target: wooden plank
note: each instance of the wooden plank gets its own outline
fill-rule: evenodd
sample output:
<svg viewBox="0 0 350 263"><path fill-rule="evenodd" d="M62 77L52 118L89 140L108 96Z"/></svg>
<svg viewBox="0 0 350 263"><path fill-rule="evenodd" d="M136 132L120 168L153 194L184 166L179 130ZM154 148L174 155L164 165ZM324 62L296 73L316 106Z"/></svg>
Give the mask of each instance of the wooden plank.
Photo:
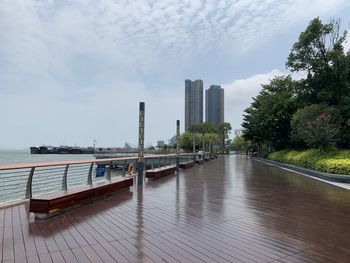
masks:
<svg viewBox="0 0 350 263"><path fill-rule="evenodd" d="M13 229L14 249L14 253L15 261L20 262L25 262L26 260L26 255L24 241L22 233L22 228L19 211L19 207L17 206L12 208L12 212L13 216L12 221L13 219Z"/></svg>
<svg viewBox="0 0 350 263"><path fill-rule="evenodd" d="M28 221L28 217L25 205L21 205L20 207L19 205L19 210L21 225L22 232L24 243L26 255L28 262L39 262L39 259L37 251L34 240L33 235L30 228L30 224Z"/></svg>
<svg viewBox="0 0 350 263"><path fill-rule="evenodd" d="M123 254L117 249L109 243L108 242L106 243L102 243L101 245L104 249L113 259L119 263L127 263L129 262ZM131 262L138 262L138 258L136 257L134 257Z"/></svg>
<svg viewBox="0 0 350 263"><path fill-rule="evenodd" d="M80 247L79 246L77 242L74 238L70 231L69 231L65 225L66 221L67 220L63 217L59 218L58 218L55 224L49 224L49 228L51 232L58 232L61 234L57 236L55 236L55 240L59 249L61 250L65 250L69 248L71 249L76 248Z"/></svg>
<svg viewBox="0 0 350 263"><path fill-rule="evenodd" d="M3 238L4 228L2 227L0 227L0 262L2 262L3 258Z"/></svg>
<svg viewBox="0 0 350 263"><path fill-rule="evenodd" d="M70 248L61 233L60 228L63 225L59 224L55 224L49 223L50 224L46 224L48 233L51 233L53 239L56 244L58 250L62 251ZM68 239L71 240L71 238L68 234Z"/></svg>
<svg viewBox="0 0 350 263"><path fill-rule="evenodd" d="M13 232L12 211L12 208L7 208L5 209L4 220L4 224L3 243L3 249L2 253L3 257L3 261L10 260L14 260L14 251L13 247L14 243Z"/></svg>
<svg viewBox="0 0 350 263"><path fill-rule="evenodd" d="M90 234L88 230L87 232L82 226L82 224L83 220L76 218L69 218L72 225L74 225L75 230L78 232L79 237L80 239L80 235L84 240L86 242L91 246L95 244L98 244L98 242L95 238L95 237Z"/></svg>
<svg viewBox="0 0 350 263"><path fill-rule="evenodd" d="M74 254L73 253L70 249L65 250L61 251L62 255L64 258L66 262L78 263L78 261Z"/></svg>
<svg viewBox="0 0 350 263"><path fill-rule="evenodd" d="M49 253L45 254L39 254L39 256L40 262L51 263L53 262L51 257Z"/></svg>
<svg viewBox="0 0 350 263"><path fill-rule="evenodd" d="M27 256L27 262L30 263L40 263L39 257L37 255L35 256Z"/></svg>
<svg viewBox="0 0 350 263"><path fill-rule="evenodd" d="M92 247L96 253L103 261L103 262L107 263L111 263L118 262L112 257L111 257L105 249L99 244L94 244L96 245L92 245Z"/></svg>
<svg viewBox="0 0 350 263"><path fill-rule="evenodd" d="M76 247L78 248L73 248L72 251L74 255L78 262L92 262L80 247Z"/></svg>
<svg viewBox="0 0 350 263"><path fill-rule="evenodd" d="M37 224L31 224L30 226L32 236L33 235L35 246L40 259L40 261L42 257L40 257L42 255L49 255L49 252L47 248L43 237ZM43 256L43 257L47 257L48 256Z"/></svg>
<svg viewBox="0 0 350 263"><path fill-rule="evenodd" d="M64 225L67 230L68 228L69 234L69 236L73 237L76 243L77 243L79 247L87 246L88 244L88 243L85 239L76 228L70 221L68 217L68 216L63 218L62 222ZM67 235L64 236L67 237Z"/></svg>
<svg viewBox="0 0 350 263"><path fill-rule="evenodd" d="M3 227L4 225L4 219L5 209L1 209L0 207L0 227Z"/></svg>
<svg viewBox="0 0 350 263"><path fill-rule="evenodd" d="M65 263L65 261L60 251L58 251L50 253L51 258L54 263Z"/></svg>
<svg viewBox="0 0 350 263"><path fill-rule="evenodd" d="M149 249L143 245L143 241L142 240L130 239L125 239L127 240L123 240L123 243L128 249L135 256L140 259L141 262L147 262L149 258L150 262L164 262L164 260ZM133 261L128 261L131 262ZM141 253L141 257L140 255Z"/></svg>
<svg viewBox="0 0 350 263"><path fill-rule="evenodd" d="M59 249L57 245L53 236L48 228L47 224L43 222L41 222L38 224L41 234L41 235L43 238L47 248L50 254L51 254L54 252L59 251Z"/></svg>
<svg viewBox="0 0 350 263"><path fill-rule="evenodd" d="M158 257L162 259L162 261L173 263L174 262L181 262L178 260L174 257L170 255L163 250L159 248L150 242L146 239L142 239L142 243L144 247L151 251Z"/></svg>
<svg viewBox="0 0 350 263"><path fill-rule="evenodd" d="M91 262L95 263L96 262L103 262L103 261L94 250L91 246L85 246L83 247L82 248L82 249L87 256Z"/></svg>

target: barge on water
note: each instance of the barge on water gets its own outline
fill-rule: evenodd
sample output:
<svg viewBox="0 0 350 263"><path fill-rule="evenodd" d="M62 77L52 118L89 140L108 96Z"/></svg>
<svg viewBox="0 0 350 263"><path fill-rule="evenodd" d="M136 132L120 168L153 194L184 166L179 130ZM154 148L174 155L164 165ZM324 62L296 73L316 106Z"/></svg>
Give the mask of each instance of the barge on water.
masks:
<svg viewBox="0 0 350 263"><path fill-rule="evenodd" d="M61 146L57 147L51 146L42 146L36 147L32 146L34 147L30 147L30 150L31 154L94 154L96 148L92 147L87 147L67 146Z"/></svg>

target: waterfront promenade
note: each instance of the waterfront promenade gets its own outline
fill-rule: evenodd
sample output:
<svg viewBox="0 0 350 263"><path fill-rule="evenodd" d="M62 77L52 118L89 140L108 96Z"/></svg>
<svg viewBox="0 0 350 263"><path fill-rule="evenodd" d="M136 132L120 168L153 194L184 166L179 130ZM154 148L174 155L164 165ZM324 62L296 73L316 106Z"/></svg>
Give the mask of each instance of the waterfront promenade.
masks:
<svg viewBox="0 0 350 263"><path fill-rule="evenodd" d="M187 170L181 170L178 176L172 176L145 183L143 191L133 188L131 192L125 192L56 217L43 221L35 221L33 215L28 215L28 208L26 204L0 209L0 262L246 262L349 262L350 254L350 191L271 166L240 156L225 156Z"/></svg>

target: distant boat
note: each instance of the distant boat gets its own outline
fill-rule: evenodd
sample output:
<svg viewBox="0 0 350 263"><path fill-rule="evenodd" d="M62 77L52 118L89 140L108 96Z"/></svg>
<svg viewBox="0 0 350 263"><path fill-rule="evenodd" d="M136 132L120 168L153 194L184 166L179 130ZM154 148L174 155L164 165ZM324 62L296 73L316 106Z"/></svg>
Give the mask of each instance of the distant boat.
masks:
<svg viewBox="0 0 350 263"><path fill-rule="evenodd" d="M61 146L57 147L51 146L41 146L37 147L33 146L30 149L31 154L94 154L96 148L92 147L81 147L73 146L75 147L69 146Z"/></svg>
<svg viewBox="0 0 350 263"><path fill-rule="evenodd" d="M30 147L30 150L31 154L40 154L40 149L37 147Z"/></svg>

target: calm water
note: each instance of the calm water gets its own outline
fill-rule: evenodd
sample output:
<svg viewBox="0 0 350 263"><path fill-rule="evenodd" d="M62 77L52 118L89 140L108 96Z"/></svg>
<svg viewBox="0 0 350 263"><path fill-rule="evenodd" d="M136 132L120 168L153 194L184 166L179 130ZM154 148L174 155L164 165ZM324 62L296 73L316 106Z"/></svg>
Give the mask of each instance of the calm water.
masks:
<svg viewBox="0 0 350 263"><path fill-rule="evenodd" d="M86 160L95 159L92 154L79 154L75 155L63 154L48 154L44 155L40 154L30 154L30 150L28 149L24 149L26 150L0 150L0 165L3 164L17 164L21 163L44 162L55 161L78 160Z"/></svg>

